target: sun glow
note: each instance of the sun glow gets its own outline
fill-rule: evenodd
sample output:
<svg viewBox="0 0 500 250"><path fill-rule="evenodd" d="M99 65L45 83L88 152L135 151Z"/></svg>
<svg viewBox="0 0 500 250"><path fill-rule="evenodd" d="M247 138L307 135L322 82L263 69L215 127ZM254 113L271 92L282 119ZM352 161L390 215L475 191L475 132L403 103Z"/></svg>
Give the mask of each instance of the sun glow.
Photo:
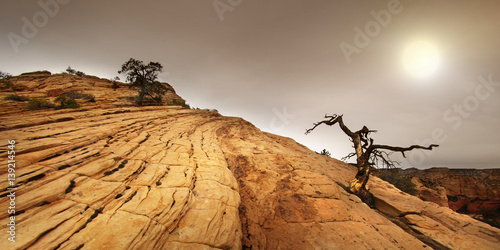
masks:
<svg viewBox="0 0 500 250"><path fill-rule="evenodd" d="M421 78L426 77L430 75L435 72L439 64L439 54L436 47L430 43L423 41L419 41L410 44L404 51L403 56L403 64L406 71L411 75L415 77Z"/></svg>

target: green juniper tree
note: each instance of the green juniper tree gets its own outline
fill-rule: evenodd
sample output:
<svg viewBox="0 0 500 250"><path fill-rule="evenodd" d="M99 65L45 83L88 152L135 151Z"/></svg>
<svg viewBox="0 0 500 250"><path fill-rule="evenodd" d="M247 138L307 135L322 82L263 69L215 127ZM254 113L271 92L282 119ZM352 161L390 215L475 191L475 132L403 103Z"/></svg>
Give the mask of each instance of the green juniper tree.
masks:
<svg viewBox="0 0 500 250"><path fill-rule="evenodd" d="M156 81L158 73L162 72L163 67L160 63L156 62L151 62L146 65L142 61L130 58L127 62L123 64L121 70L117 73L126 75L126 80L132 84L129 86L136 88L138 91L138 95L135 102L139 105L143 105L146 97L150 97L154 101L158 103L162 103L162 98L168 90L167 84Z"/></svg>
<svg viewBox="0 0 500 250"><path fill-rule="evenodd" d="M0 71L0 79L9 78L13 75L10 74L5 72Z"/></svg>
<svg viewBox="0 0 500 250"><path fill-rule="evenodd" d="M9 73L8 73L0 71L0 83L2 88L7 88L12 87L12 82L11 84L10 78L13 76Z"/></svg>
<svg viewBox="0 0 500 250"><path fill-rule="evenodd" d="M328 150L324 149L318 154L324 155L330 157L331 157L331 154Z"/></svg>
<svg viewBox="0 0 500 250"><path fill-rule="evenodd" d="M76 70L71 68L69 65L67 69L66 68L66 73L74 75L76 74Z"/></svg>

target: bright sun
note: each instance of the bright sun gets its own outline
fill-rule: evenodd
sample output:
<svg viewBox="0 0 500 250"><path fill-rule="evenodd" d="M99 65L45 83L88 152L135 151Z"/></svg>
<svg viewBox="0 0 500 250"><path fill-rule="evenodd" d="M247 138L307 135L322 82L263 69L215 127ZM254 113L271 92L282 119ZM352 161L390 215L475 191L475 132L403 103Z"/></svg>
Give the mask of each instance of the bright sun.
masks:
<svg viewBox="0 0 500 250"><path fill-rule="evenodd" d="M403 57L403 61L404 67L407 72L413 76L420 78L426 77L432 74L437 69L439 62L439 55L436 47L429 43L424 41L419 41L410 44L404 51Z"/></svg>

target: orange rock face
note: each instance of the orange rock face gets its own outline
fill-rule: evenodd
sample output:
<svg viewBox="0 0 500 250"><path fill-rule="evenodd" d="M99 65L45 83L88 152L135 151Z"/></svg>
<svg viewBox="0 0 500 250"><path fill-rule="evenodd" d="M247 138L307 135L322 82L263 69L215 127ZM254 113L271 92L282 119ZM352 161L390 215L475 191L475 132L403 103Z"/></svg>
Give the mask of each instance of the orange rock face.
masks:
<svg viewBox="0 0 500 250"><path fill-rule="evenodd" d="M496 211L500 210L500 169L486 169L482 170L470 169L458 169L435 168L424 170L419 170L409 169L402 172L414 176L413 180L419 187L419 195L427 200L432 201L444 206L448 206L455 211L459 211L464 213L477 214L489 211Z"/></svg>
<svg viewBox="0 0 500 250"><path fill-rule="evenodd" d="M8 140L16 139L16 159L15 181L16 211L15 242L7 241L7 226L10 219L7 211L10 201L7 168L0 168L0 231L5 239L2 245L12 249L289 249L416 249L443 248L496 249L500 243L500 230L432 203L409 196L374 176L367 185L374 195L377 208L372 209L344 189L355 174L355 168L338 160L319 155L290 139L263 132L241 118L225 117L210 111L183 109L177 106L133 107L123 97L134 95L109 88L110 82L96 80L93 87L91 77L78 78L71 76L32 75L16 83L28 89L18 95L47 97L48 90L78 88L71 81L81 81L79 86L86 86L84 90L96 96L96 103L84 103L77 109L27 111L21 103L2 100L0 136L0 159L7 159ZM11 93L5 88L2 97ZM97 88L105 88L101 94Z"/></svg>

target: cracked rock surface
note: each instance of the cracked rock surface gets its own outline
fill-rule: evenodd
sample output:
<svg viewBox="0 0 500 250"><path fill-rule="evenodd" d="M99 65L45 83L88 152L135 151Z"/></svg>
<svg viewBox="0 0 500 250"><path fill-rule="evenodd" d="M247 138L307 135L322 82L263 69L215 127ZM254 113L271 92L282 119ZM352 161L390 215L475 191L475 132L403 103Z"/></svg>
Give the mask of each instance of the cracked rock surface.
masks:
<svg viewBox="0 0 500 250"><path fill-rule="evenodd" d="M241 118L225 117L210 111L183 109L177 106L149 107L135 107L115 106L110 102L101 105L97 97L97 103L88 108L34 111L19 110L19 104L2 100L3 107L0 111L0 159L7 159L7 140L16 139L16 243L11 243L4 239L2 246L9 244L9 249L298 249L438 249L497 249L500 242L500 230L448 209L403 193L391 185L375 177L370 178L369 189L374 193L377 209L371 209L357 197L344 190L355 174L355 168L338 160L319 155L290 139L263 132ZM0 173L0 230L7 239L9 196L6 167L1 167ZM2 97L9 93L1 92Z"/></svg>
<svg viewBox="0 0 500 250"><path fill-rule="evenodd" d="M18 224L16 230L17 234L15 246L19 248L48 249L54 248L67 249L105 249L135 248L150 249L184 247L239 249L241 233L238 209L240 202L239 189L235 178L227 167L223 152L216 147L216 138L211 134L218 124L219 116L212 112L194 112L177 108L129 108L125 116L118 110L100 110L96 113L87 111L71 113L72 120L3 131L0 137L4 142L9 137L16 140L17 179L16 206ZM0 200L2 207L8 203L7 191L2 193ZM30 115L49 121L52 117L48 114L34 114ZM8 183L1 181L0 190L6 190ZM2 223L7 220L6 213L2 213ZM1 173L6 181L7 174L4 168Z"/></svg>

